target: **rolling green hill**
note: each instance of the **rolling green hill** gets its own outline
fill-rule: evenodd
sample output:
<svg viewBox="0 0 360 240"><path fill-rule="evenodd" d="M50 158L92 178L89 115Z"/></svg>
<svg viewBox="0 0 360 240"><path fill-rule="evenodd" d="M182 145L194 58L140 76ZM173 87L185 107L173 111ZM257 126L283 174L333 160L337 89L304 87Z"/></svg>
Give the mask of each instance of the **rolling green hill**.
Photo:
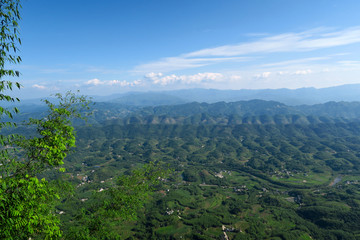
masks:
<svg viewBox="0 0 360 240"><path fill-rule="evenodd" d="M120 239L218 239L225 233L232 239L357 239L360 219L360 123L322 123L305 125L285 124L190 125L146 124L108 125L101 127L82 127L78 129L78 148L67 160L66 165L68 172L77 186L75 195L66 199L58 206L59 211L63 211L64 231L68 232L77 220L78 210L91 208L84 199L90 199L92 190L105 189L113 178L149 161L159 161L167 164L175 170L172 175L158 186L158 190L147 204L145 211L140 211L138 221L119 224L116 219L106 220L110 230L118 234Z"/></svg>
<svg viewBox="0 0 360 240"><path fill-rule="evenodd" d="M74 191L64 195L57 207L66 239L73 239L74 233L84 233L84 239L116 239L222 239L225 235L231 239L360 239L360 140L359 103L333 102L319 105L294 107L271 101L254 100L231 103L194 103L172 106L144 107L128 106L112 103L97 103L94 108L94 115L88 119L92 125L77 125L77 149L65 159L66 174L47 172L42 176L51 179L65 179L74 186ZM160 182L143 209L139 209L137 221L124 221L111 215L105 217L96 211L99 201L106 201L105 194L119 176L127 175L133 170L152 161L158 162L173 170L172 174ZM26 134L32 134L32 130L24 126L16 130ZM29 112L27 117L35 112Z"/></svg>

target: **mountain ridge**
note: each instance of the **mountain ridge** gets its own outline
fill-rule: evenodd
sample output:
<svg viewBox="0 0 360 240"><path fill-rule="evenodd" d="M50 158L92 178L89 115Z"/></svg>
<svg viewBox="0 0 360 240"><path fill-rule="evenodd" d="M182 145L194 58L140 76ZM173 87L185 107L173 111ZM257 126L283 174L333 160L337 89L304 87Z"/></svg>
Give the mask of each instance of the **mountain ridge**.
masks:
<svg viewBox="0 0 360 240"><path fill-rule="evenodd" d="M271 101L277 101L291 106L320 104L331 101L360 101L360 84L346 84L348 85L343 85L324 88L316 88L312 87L293 89L282 88L278 89L250 89L230 90L208 89L198 88L162 91L132 92L121 93L104 96L91 96L96 102L113 102L135 106L150 106L175 105L193 102L201 102L212 103L224 101L225 102L232 102L256 99ZM21 101L18 105L41 103L39 99L26 99Z"/></svg>

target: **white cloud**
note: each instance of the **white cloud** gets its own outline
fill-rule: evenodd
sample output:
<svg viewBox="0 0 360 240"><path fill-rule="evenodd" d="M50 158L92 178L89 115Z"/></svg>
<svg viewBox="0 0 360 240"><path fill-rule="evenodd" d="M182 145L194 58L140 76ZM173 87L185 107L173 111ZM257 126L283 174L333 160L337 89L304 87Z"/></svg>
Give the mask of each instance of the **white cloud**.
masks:
<svg viewBox="0 0 360 240"><path fill-rule="evenodd" d="M84 84L89 85L95 85L95 86L104 84L104 82L99 80L100 79L95 79L97 78L89 80Z"/></svg>
<svg viewBox="0 0 360 240"><path fill-rule="evenodd" d="M42 85L35 84L31 86L34 88L36 88L42 90L47 89L47 87Z"/></svg>
<svg viewBox="0 0 360 240"><path fill-rule="evenodd" d="M110 80L112 81L107 81L106 84L109 85L118 85L123 87L128 86L133 86L140 85L141 83L141 81L139 80L131 82L130 82L123 80L124 81L116 80Z"/></svg>
<svg viewBox="0 0 360 240"><path fill-rule="evenodd" d="M236 82L242 79L242 76L238 75L230 75L229 78L231 82Z"/></svg>
<svg viewBox="0 0 360 240"><path fill-rule="evenodd" d="M280 71L272 73L273 72L264 72L260 74L255 74L254 77L260 79L265 79L269 78L274 75L279 77L281 76L288 75L286 76L293 75L307 75L312 73L314 72L310 69L307 69L303 70L296 70L291 72L285 71Z"/></svg>
<svg viewBox="0 0 360 240"><path fill-rule="evenodd" d="M295 71L295 73L293 74L298 75L305 75L313 73L312 72L312 70L310 69L306 69L308 70L299 70Z"/></svg>
<svg viewBox="0 0 360 240"><path fill-rule="evenodd" d="M240 61L250 61L260 54L291 52L302 52L347 45L355 43L360 43L360 26L337 31L322 28L296 33L287 33L271 36L266 36L254 41L249 42L204 49L188 53L182 54L178 56L165 58L152 62L143 64L136 66L134 70L138 72L166 72L185 69L201 67L217 63ZM325 58L317 57L300 60L305 62L314 61L325 60ZM291 61L276 63L273 65L291 64Z"/></svg>
<svg viewBox="0 0 360 240"><path fill-rule="evenodd" d="M269 78L271 74L271 72L264 72L260 74L256 74L255 77L258 78Z"/></svg>
<svg viewBox="0 0 360 240"><path fill-rule="evenodd" d="M220 47L204 49L186 54L184 55L187 57L216 56L236 56L254 53L288 52L301 51L309 51L317 49L333 47L351 44L360 42L360 27L353 27L341 31L329 32L324 32L318 29L297 33L287 33L263 38L257 41L246 43L242 43L234 45L225 45Z"/></svg>
<svg viewBox="0 0 360 240"><path fill-rule="evenodd" d="M106 83L109 85L115 85L120 84L121 86L121 81L117 80L111 80Z"/></svg>
<svg viewBox="0 0 360 240"><path fill-rule="evenodd" d="M122 81L118 80L114 80L102 81L98 79L91 79L84 83L87 85L95 85L93 86L103 85L116 86L116 85L124 87L127 86L134 86L139 85L141 84L141 80L137 80L132 82L129 82L124 80Z"/></svg>
<svg viewBox="0 0 360 240"><path fill-rule="evenodd" d="M145 75L146 78L151 78L149 79L161 77L164 75L161 73L156 73L152 72Z"/></svg>
<svg viewBox="0 0 360 240"><path fill-rule="evenodd" d="M180 56L178 57L171 57L160 59L161 60L140 65L135 67L135 72L147 72L151 71L160 72L166 72L184 69L194 68L201 67L217 63L225 62L230 61L248 61L252 59L248 57L222 57L216 58L212 57L204 58L189 58Z"/></svg>
<svg viewBox="0 0 360 240"><path fill-rule="evenodd" d="M315 61L327 60L331 58L328 56L324 57L317 57L307 58L297 59L285 61L269 63L261 65L263 67L272 67L285 66L292 65L296 64L307 63Z"/></svg>
<svg viewBox="0 0 360 240"><path fill-rule="evenodd" d="M162 73L149 73L145 75L145 78L150 80L153 84L157 85L161 85L165 86L166 85L178 83L181 84L197 84L205 82L221 82L225 80L225 76L223 74L217 73L212 73L206 72L208 73L199 73L192 75L177 75L173 74L164 76Z"/></svg>

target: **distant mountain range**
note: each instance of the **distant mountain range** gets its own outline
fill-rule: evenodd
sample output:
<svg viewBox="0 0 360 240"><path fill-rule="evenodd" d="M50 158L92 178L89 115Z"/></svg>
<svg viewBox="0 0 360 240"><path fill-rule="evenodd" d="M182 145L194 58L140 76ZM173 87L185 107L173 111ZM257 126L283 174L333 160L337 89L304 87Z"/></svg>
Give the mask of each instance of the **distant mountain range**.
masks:
<svg viewBox="0 0 360 240"><path fill-rule="evenodd" d="M102 101L108 101L115 102L127 105L142 106L147 106L170 105L187 103L192 102L200 102L213 103L222 101L227 102L232 102L255 99L277 101L289 105L317 104L332 101L360 101L360 84L351 84L349 85L345 85L333 87L317 89L315 88L285 89L272 89L250 90L246 89L240 90L227 90L205 89L190 89L156 92L132 92L104 97L95 97L95 100Z"/></svg>
<svg viewBox="0 0 360 240"><path fill-rule="evenodd" d="M130 92L105 96L92 96L95 102L108 102L117 103L130 106L150 106L173 105L195 102L203 103L230 102L242 101L255 99L280 102L290 106L301 105L308 105L319 104L331 101L339 102L340 101L345 101L349 102L354 101L360 101L360 84L349 84L334 87L315 89L317 88L281 89L267 89L251 90L247 89L237 90L196 89L189 89L165 91L139 92ZM16 105L26 105L41 104L40 99L28 99L20 101L22 102ZM6 106L8 103L1 103Z"/></svg>
<svg viewBox="0 0 360 240"><path fill-rule="evenodd" d="M306 124L329 123L337 123L356 122L360 120L360 102L328 102L324 104L289 106L276 101L253 100L248 101L241 101L228 103L224 102L210 103L200 103L196 102L177 105L155 106L143 107L129 111L127 115L115 116L114 111L110 112L105 110L112 104L110 103L104 104L101 108L97 108L97 122L104 122L120 124L222 124L239 124L243 123L256 124ZM113 105L111 108L116 109Z"/></svg>
<svg viewBox="0 0 360 240"><path fill-rule="evenodd" d="M88 118L88 123L95 124L118 124L122 125L131 124L183 124L187 125L212 124L239 124L243 123L256 124L306 124L329 123L339 123L356 122L360 121L360 102L328 102L323 104L290 106L276 101L254 100L247 101L206 103L200 103L196 102L174 105L148 106L136 106L126 105L114 102L97 102L92 108L93 114ZM41 117L45 116L46 110L46 106L36 106L31 107L23 105L20 109L20 114L15 115L15 121L20 122L31 117Z"/></svg>
<svg viewBox="0 0 360 240"><path fill-rule="evenodd" d="M160 92L133 92L102 97L93 96L95 104L93 108L94 114L88 121L94 124L115 121L122 124L136 123L145 124L156 124L160 123L173 124L198 124L265 123L308 123L337 122L360 121L360 84L354 84L335 87L318 89L312 88L305 88L292 90L288 89L240 90L189 89ZM20 122L31 117L45 117L46 107L39 99L22 100L16 104L22 113L15 115L15 120ZM6 103L2 104L6 107Z"/></svg>

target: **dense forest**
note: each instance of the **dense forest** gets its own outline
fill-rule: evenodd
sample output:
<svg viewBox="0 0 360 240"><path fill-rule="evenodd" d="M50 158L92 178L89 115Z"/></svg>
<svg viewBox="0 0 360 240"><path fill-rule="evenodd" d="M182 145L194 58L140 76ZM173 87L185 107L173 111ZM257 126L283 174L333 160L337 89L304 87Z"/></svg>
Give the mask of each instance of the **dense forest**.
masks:
<svg viewBox="0 0 360 240"><path fill-rule="evenodd" d="M88 118L88 123L101 125L108 124L170 124L218 124L222 125L247 123L254 124L308 124L344 122L350 122L357 121L360 117L360 102L328 102L323 104L291 106L278 102L272 101L256 100L232 102L202 103L195 102L176 105L146 106L126 105L117 103L116 99L105 102L96 102L92 109L94 114ZM35 104L30 101L26 102L18 106L21 113L15 116L15 121L20 122L32 117L39 116L45 116L46 106ZM78 124L83 123L79 120Z"/></svg>
<svg viewBox="0 0 360 240"><path fill-rule="evenodd" d="M108 103L96 103L94 109L94 115L89 118L91 125L77 124L77 148L65 160L66 174L50 171L43 173L47 179L66 179L74 186L72 192L64 191L63 197L56 207L61 220L65 239L356 239L360 238L360 123L356 118L358 113L348 108L357 109L358 103L332 103L310 106L301 106L296 109L276 102L250 101L249 102L202 104L195 103L182 105L138 108L128 107L126 114L118 115L125 110ZM97 211L100 202L106 202L111 195L110 190L118 176L128 176L133 170L151 162L157 162L167 169L171 169L171 173L156 184L154 192L146 202L145 208L139 208L135 219L127 222L111 214L105 216ZM22 132L31 135L31 128L19 128ZM341 106L350 106L341 113ZM274 113L273 108L279 109Z"/></svg>

